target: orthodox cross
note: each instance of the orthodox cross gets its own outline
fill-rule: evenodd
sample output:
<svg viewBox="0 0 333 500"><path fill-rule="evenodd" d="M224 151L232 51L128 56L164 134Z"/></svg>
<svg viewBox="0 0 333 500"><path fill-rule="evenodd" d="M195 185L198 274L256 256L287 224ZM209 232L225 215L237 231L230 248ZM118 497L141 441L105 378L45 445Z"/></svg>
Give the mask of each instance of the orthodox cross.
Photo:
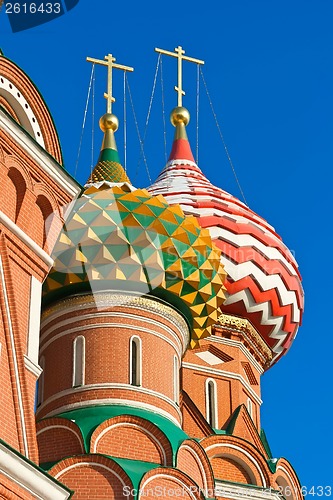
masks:
<svg viewBox="0 0 333 500"><path fill-rule="evenodd" d="M186 56L185 57L185 52L181 46L178 46L175 50L175 52L172 52L157 48L155 48L155 51L162 54L178 58L178 85L174 87L178 94L178 106L182 106L182 96L186 94L182 88L182 61L184 60L198 64L203 65L204 61Z"/></svg>
<svg viewBox="0 0 333 500"><path fill-rule="evenodd" d="M126 71L133 71L134 69L130 67L118 64L115 63L116 59L111 55L113 54L108 54L103 60L99 60L94 58L87 57L86 61L106 66L108 67L107 89L107 93L104 93L104 96L107 100L107 112L110 113L112 112L112 103L115 102L115 98L112 95L112 73L113 69L120 69Z"/></svg>

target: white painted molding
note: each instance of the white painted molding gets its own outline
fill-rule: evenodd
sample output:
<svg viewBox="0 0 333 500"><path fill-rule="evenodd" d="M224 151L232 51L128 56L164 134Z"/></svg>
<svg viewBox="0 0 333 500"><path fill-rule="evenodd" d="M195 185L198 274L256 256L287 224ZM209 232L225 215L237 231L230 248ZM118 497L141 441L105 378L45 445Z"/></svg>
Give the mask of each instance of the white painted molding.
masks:
<svg viewBox="0 0 333 500"><path fill-rule="evenodd" d="M31 276L30 287L29 319L28 338L27 352L27 356L33 364L38 365L39 349L40 326L41 308L42 287L42 283L33 276Z"/></svg>
<svg viewBox="0 0 333 500"><path fill-rule="evenodd" d="M254 500L281 500L281 496L280 496L278 491L271 488L265 488L251 487L251 485L233 484L225 482L219 481L215 481L215 496L235 500L244 500L244 498Z"/></svg>
<svg viewBox="0 0 333 500"><path fill-rule="evenodd" d="M12 451L0 442L0 472L3 474L22 488L35 498L39 500L67 500L70 496L70 492L66 490L59 484L55 482L49 477L41 471Z"/></svg>
<svg viewBox="0 0 333 500"><path fill-rule="evenodd" d="M206 448L204 448L206 453L211 450L215 448L229 448L234 449L238 451L242 454L246 456L255 466L259 474L264 488L266 488L266 481L260 466L256 459L249 453L245 450L239 446L233 444L227 443L218 443L209 446ZM216 455L213 456L220 456L220 454Z"/></svg>
<svg viewBox="0 0 333 500"><path fill-rule="evenodd" d="M113 317L126 318L134 318L138 321L146 322L164 329L175 341L178 347L180 357L186 351L190 338L188 325L182 316L169 306L163 307L169 307L172 314L167 319L176 327L182 338L183 344L182 346L180 340L174 331L168 326L150 318L141 317L134 313L128 313L103 311L103 304L97 314L101 318ZM41 337L41 343L51 333L55 330L68 324L77 322L77 317L67 319L63 321L59 321L61 317L78 310L83 311L87 309L91 309L93 306L91 302L87 301L87 303L83 303L75 306L70 306L64 302L61 309L53 312L42 319L41 326L42 331L47 330ZM124 305L129 309L136 309L143 306L129 303L124 301ZM79 318L86 319L92 319L96 317L96 313L91 314L81 314ZM154 309L150 309L154 316L164 318L164 314L160 314ZM122 297L133 299L135 296L124 295L118 292L120 301ZM54 321L57 318L57 323L48 329L46 328L49 323ZM177 313L177 320L173 315ZM107 306L113 305L110 303L104 305ZM112 293L116 294L118 293L112 290Z"/></svg>
<svg viewBox="0 0 333 500"><path fill-rule="evenodd" d="M8 324L10 341L10 345L12 350L12 355L14 368L14 372L16 387L17 396L20 418L20 424L21 426L25 457L29 457L25 418L21 384L18 367L18 361L17 359L15 342L13 324L12 325L11 313L9 304L7 288L1 256L0 257L0 279L3 291L4 296L5 308Z"/></svg>
<svg viewBox="0 0 333 500"><path fill-rule="evenodd" d="M118 389L128 390L132 392L146 394L151 395L168 403L176 410L177 414L181 417L181 413L179 408L177 404L171 399L163 394L153 390L139 386L133 386L129 384L115 383L101 383L97 384L88 384L86 385L64 390L53 395L48 398L39 406L38 411L42 409L49 404L63 397L70 395L93 390Z"/></svg>
<svg viewBox="0 0 333 500"><path fill-rule="evenodd" d="M247 349L242 342L226 338L221 338L214 335L207 338L205 339L208 340L214 343L218 343L222 344L239 348L241 351L248 359L254 366L260 375L264 373L264 369Z"/></svg>
<svg viewBox="0 0 333 500"><path fill-rule="evenodd" d="M140 429L145 434L149 436L151 440L156 444L158 449L161 453L163 457L163 465L167 465L166 454L162 444L150 431L139 425L129 422L120 422L109 426L102 431L98 436L94 444L93 453L98 453L97 450L98 443L105 434L112 429L119 427L131 427L136 429Z"/></svg>
<svg viewBox="0 0 333 500"><path fill-rule="evenodd" d="M260 406L262 404L262 400L245 380L241 375L221 370L194 364L185 362L183 362L182 367L186 369L196 370L197 371L207 373L207 374L220 376L231 379L238 380L242 384L255 400Z"/></svg>
<svg viewBox="0 0 333 500"><path fill-rule="evenodd" d="M218 413L218 402L217 385L215 380L211 378L207 378L205 382L205 393L206 415L206 419L209 424L212 428L219 428ZM213 411L214 415L213 418L214 422L211 422L209 418L210 408L209 386L210 383L214 384L213 385Z"/></svg>
<svg viewBox="0 0 333 500"><path fill-rule="evenodd" d="M138 325L130 325L122 323L113 322L103 323L98 323L75 327L64 331L64 327L68 324L70 324L87 318L83 315L70 319L73 321L67 321L59 322L54 326L53 330L62 327L62 332L52 337L48 341L44 343L44 339L49 336L50 332L48 331L43 334L40 341L41 343L40 354L52 343L62 337L73 333L77 333L81 332L87 335L89 331L98 328L116 328L130 330L128 329L137 330L140 328L139 332L144 332L157 337L163 340L170 345L171 345L177 354L180 362L181 360L181 346L178 338L173 334L173 339L177 341L174 343L168 338L160 333L144 327L138 327ZM109 317L119 316L119 318L134 317L134 315L129 315L125 313L118 313L120 314L113 313L105 314L101 313L100 317L104 317L111 316ZM166 325L160 324L160 328L164 328ZM95 319L96 315L88 315ZM152 323L153 319L147 322ZM139 319L136 315L135 319Z"/></svg>
<svg viewBox="0 0 333 500"><path fill-rule="evenodd" d="M60 165L42 148L36 144L34 140L25 131L20 128L18 124L14 121L1 110L0 111L0 126L6 133L10 135L13 139L47 174L73 198L78 196L81 189L75 181L69 175L64 168Z"/></svg>
<svg viewBox="0 0 333 500"><path fill-rule="evenodd" d="M0 210L0 222L2 223L11 231L40 258L41 258L44 263L51 267L53 264L53 259L40 247L21 229L8 217Z"/></svg>
<svg viewBox="0 0 333 500"><path fill-rule="evenodd" d="M173 495L173 497L178 498L185 495L185 491L192 500L197 500L199 491L199 489L194 482L192 486L187 486L186 484L176 477L167 474L157 473L147 479L142 485L140 484L140 498L145 496L144 488L152 481L156 479L165 479L170 481L179 485L179 488L172 488L172 495L170 495L170 499ZM153 496L159 496L160 486L157 486L158 489L156 490L157 494ZM151 490L150 487L147 491ZM168 498L165 495L164 498ZM171 484L170 487L171 490Z"/></svg>
<svg viewBox="0 0 333 500"><path fill-rule="evenodd" d="M181 424L182 420L181 418L180 422L166 411L160 408L150 404L136 401L121 399L110 398L106 399L100 399L88 400L74 403L62 406L51 411L44 415L43 418L55 416L61 413L65 412L93 406L95 407L99 405L108 406L128 406L133 408L137 408L150 411L158 414L166 418L178 427L182 428ZM39 407L37 411L38 414Z"/></svg>
<svg viewBox="0 0 333 500"><path fill-rule="evenodd" d="M27 369L28 370L35 375L37 379L38 379L43 370L39 365L35 363L26 355L24 355L24 360L25 366Z"/></svg>

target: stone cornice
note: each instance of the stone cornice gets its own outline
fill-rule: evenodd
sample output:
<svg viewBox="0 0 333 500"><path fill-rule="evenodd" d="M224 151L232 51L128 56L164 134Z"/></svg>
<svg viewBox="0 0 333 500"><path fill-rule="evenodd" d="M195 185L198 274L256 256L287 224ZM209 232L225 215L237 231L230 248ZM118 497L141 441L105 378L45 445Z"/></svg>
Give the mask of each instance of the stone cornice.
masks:
<svg viewBox="0 0 333 500"><path fill-rule="evenodd" d="M258 332L254 327L249 320L239 317L226 314L221 314L218 319L218 322L215 326L215 335L222 329L224 333L230 334L230 336L236 335L247 347L264 368L268 368L273 358L273 353L270 347L266 343Z"/></svg>

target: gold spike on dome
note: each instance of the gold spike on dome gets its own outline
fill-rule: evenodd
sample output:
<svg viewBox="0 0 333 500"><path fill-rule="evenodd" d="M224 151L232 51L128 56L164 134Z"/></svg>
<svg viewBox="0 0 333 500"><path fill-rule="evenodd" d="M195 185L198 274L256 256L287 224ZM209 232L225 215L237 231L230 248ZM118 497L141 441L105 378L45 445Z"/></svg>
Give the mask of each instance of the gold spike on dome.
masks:
<svg viewBox="0 0 333 500"><path fill-rule="evenodd" d="M119 120L112 112L112 103L116 101L112 94L112 85L113 69L120 69L124 71L134 71L132 67L121 65L115 63L116 59L109 53L103 60L87 57L87 61L96 64L107 66L108 70L107 85L107 92L103 94L107 101L107 112L101 118L99 122L100 127L104 134L102 146L98 161L87 183L89 184L99 182L106 181L114 183L129 182L129 179L120 162L114 134L117 130L119 126Z"/></svg>

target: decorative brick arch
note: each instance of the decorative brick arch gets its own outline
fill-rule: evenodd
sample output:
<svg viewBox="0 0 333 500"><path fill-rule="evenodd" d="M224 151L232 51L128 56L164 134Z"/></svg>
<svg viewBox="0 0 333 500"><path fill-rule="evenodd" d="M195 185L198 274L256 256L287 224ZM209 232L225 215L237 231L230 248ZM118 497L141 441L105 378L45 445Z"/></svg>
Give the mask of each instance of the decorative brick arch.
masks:
<svg viewBox="0 0 333 500"><path fill-rule="evenodd" d="M42 138L46 149L62 166L63 162L59 140L52 117L41 95L36 87L27 75L15 64L4 56L0 56L0 77L5 81L0 83L0 94L3 100L8 101L7 110L9 113L8 104L12 110L11 114L13 118L17 117L20 124L39 142L38 132ZM13 87L15 91L9 88L6 90L6 82Z"/></svg>
<svg viewBox="0 0 333 500"><path fill-rule="evenodd" d="M38 236L40 246L42 246L48 253L52 252L55 243L63 224L58 204L52 192L42 183L36 183L34 186L33 191L36 198L36 204L39 210L40 219L43 219L41 226L43 233Z"/></svg>
<svg viewBox="0 0 333 500"><path fill-rule="evenodd" d="M301 489L301 485L297 476L293 468L289 462L284 458L280 458L277 463L276 467L276 471L274 475L274 479L273 486L280 491L286 500L302 500L303 497Z"/></svg>
<svg viewBox="0 0 333 500"><path fill-rule="evenodd" d="M122 415L107 420L97 427L91 436L90 447L91 453L100 453L127 459L139 460L157 463L164 465L172 465L172 450L170 442L162 431L156 426L147 420L142 418L130 415Z"/></svg>
<svg viewBox="0 0 333 500"><path fill-rule="evenodd" d="M4 164L5 162L5 154L2 146L0 142L0 162Z"/></svg>
<svg viewBox="0 0 333 500"><path fill-rule="evenodd" d="M206 496L210 496L207 494L214 489L214 477L212 468L208 458L202 446L196 441L190 439L183 441L177 453L176 462L177 468L191 477L206 494Z"/></svg>
<svg viewBox="0 0 333 500"><path fill-rule="evenodd" d="M172 498L181 498L185 500L204 500L205 497L203 492L199 486L186 474L176 469L160 467L152 470L145 474L140 482L138 500L142 500L148 498L154 498L158 497L166 500ZM208 491L209 497L214 497L214 490Z"/></svg>
<svg viewBox="0 0 333 500"><path fill-rule="evenodd" d="M100 455L88 454L65 459L54 466L48 473L54 477L76 493L72 496L73 500L77 498L95 498L108 500L131 499L129 493L133 488L131 480L122 468L114 461L107 457Z"/></svg>
<svg viewBox="0 0 333 500"><path fill-rule="evenodd" d="M19 122L19 119L16 113L13 108L5 98L5 97L0 95L0 106L2 106L7 112L15 121Z"/></svg>
<svg viewBox="0 0 333 500"><path fill-rule="evenodd" d="M66 419L53 417L55 418L48 418L37 423L36 429L37 431L37 439L39 451L39 457L40 463L43 463L60 460L66 457L76 455L80 455L85 452L83 438L79 427L73 422Z"/></svg>
<svg viewBox="0 0 333 500"><path fill-rule="evenodd" d="M232 436L218 435L214 435L203 439L200 443L204 449L212 465L215 478L226 480L233 480L232 476L237 473L239 479L243 473L243 480L239 482L251 481L250 484L266 487L270 486L271 482L271 475L265 457L250 443L242 439Z"/></svg>

